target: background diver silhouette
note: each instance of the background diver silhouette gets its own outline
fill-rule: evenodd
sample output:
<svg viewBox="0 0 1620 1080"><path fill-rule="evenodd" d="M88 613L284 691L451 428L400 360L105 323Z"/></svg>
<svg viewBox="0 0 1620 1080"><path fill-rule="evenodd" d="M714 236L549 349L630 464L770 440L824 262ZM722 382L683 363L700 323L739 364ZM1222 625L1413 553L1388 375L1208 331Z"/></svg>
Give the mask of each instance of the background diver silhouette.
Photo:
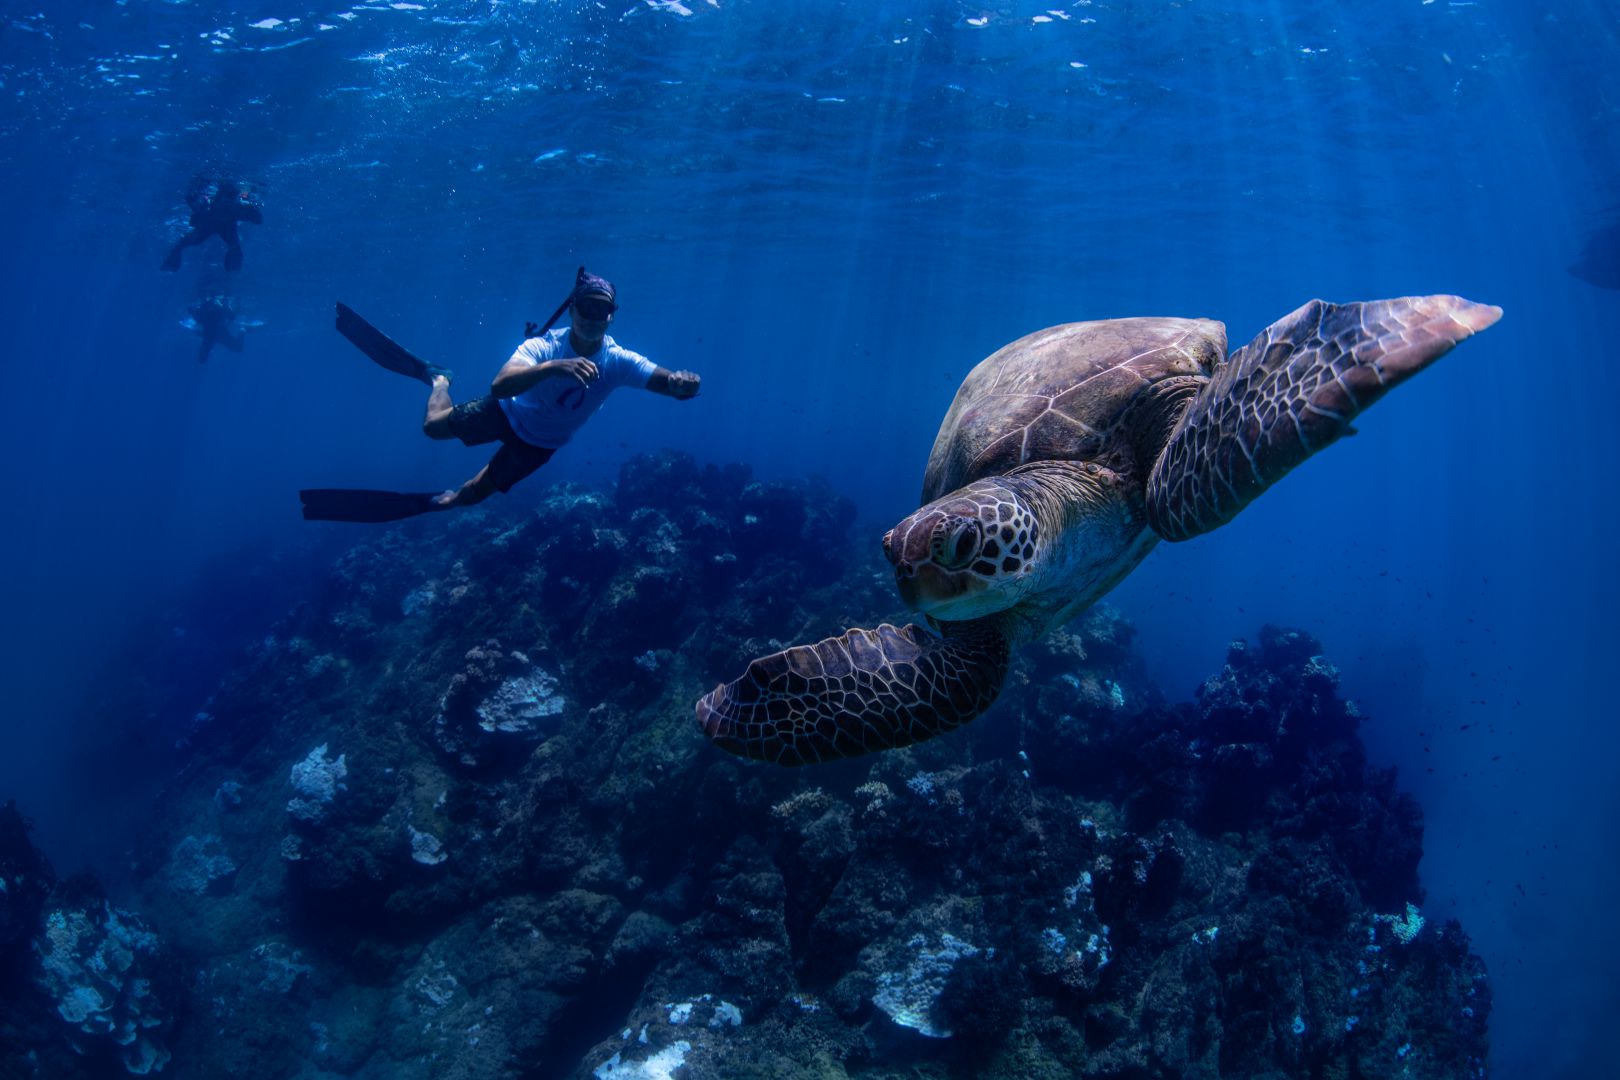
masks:
<svg viewBox="0 0 1620 1080"><path fill-rule="evenodd" d="M206 363L215 344L222 345L233 352L242 353L245 341L246 325L240 321L238 308L234 299L225 295L211 295L199 299L189 309L189 318L181 324L202 336L197 357L198 363Z"/></svg>
<svg viewBox="0 0 1620 1080"><path fill-rule="evenodd" d="M618 345L605 331L618 307L613 284L580 268L572 291L542 328L526 325L524 341L496 375L490 394L456 406L449 399L450 371L417 358L341 302L336 305L336 329L381 367L425 383L431 388L423 429L434 439L458 438L468 446L499 441L501 447L482 470L459 488L439 493L407 493L361 489L307 489L300 491L304 519L374 523L397 520L423 513L472 505L497 492L504 492L545 463L619 386L637 386L681 401L698 395L701 379L690 371L670 371ZM564 312L572 310L571 326L565 330L550 330Z"/></svg>
<svg viewBox="0 0 1620 1080"><path fill-rule="evenodd" d="M227 271L240 270L243 254L238 231L238 223L244 221L262 225L262 211L240 182L212 179L200 175L194 179L186 197L187 204L191 207L190 230L179 239L169 251L161 265L161 270L173 272L180 269L183 248L201 244L214 235L220 237L226 247L224 267Z"/></svg>

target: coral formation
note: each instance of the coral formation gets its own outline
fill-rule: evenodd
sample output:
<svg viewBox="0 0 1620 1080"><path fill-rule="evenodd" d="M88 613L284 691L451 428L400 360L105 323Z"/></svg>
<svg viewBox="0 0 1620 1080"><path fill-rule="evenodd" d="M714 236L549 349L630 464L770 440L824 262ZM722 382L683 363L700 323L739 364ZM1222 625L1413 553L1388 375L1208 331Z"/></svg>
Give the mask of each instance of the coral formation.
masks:
<svg viewBox="0 0 1620 1080"><path fill-rule="evenodd" d="M169 868L170 881L176 888L199 895L227 889L237 870L237 865L226 852L222 838L214 834L199 836L186 835L175 849Z"/></svg>
<svg viewBox="0 0 1620 1080"><path fill-rule="evenodd" d="M937 943L932 943L920 932L905 942L911 954L903 969L882 971L876 977L876 990L871 1001L896 1024L934 1038L949 1038L953 1033L944 1027L937 1014L939 1000L958 961L978 957L980 950L948 933L942 933Z"/></svg>
<svg viewBox="0 0 1620 1080"><path fill-rule="evenodd" d="M435 739L448 756L467 769L498 763L504 750L506 759L521 761L532 744L556 732L567 703L556 676L519 651L504 652L498 640L491 640L466 652L463 669L451 678L434 721Z"/></svg>
<svg viewBox="0 0 1620 1080"><path fill-rule="evenodd" d="M347 774L346 755L341 754L334 758L327 758L327 746L324 742L291 768L291 784L296 794L287 804L287 811L297 820L308 823L318 823L326 819L328 807L338 792L345 789L343 779Z"/></svg>
<svg viewBox="0 0 1620 1080"><path fill-rule="evenodd" d="M1021 654L995 709L959 734L879 757L796 772L728 758L693 732L691 701L754 655L882 611L899 620L880 558L851 542L853 507L824 484L756 483L747 472L666 454L628 461L612 495L564 486L543 493L528 513L499 505L379 531L338 560L319 601L292 611L217 689L139 854L138 910L197 976L160 999L190 1023L142 1027L165 1013L135 989L148 958L132 920L108 907L68 909L52 1001L91 981L78 957L117 940L132 958L116 986L94 984L110 1029L174 1051L165 1075L602 1078L857 1077L1479 1077L1485 1056L1490 987L1461 927L1420 915L1421 813L1390 772L1368 765L1334 669L1308 634L1270 627L1237 644L1191 702L1168 703L1146 677L1127 620L1100 606ZM34 915L0 894L0 930Z"/></svg>
<svg viewBox="0 0 1620 1080"><path fill-rule="evenodd" d="M164 1040L171 1019L154 989L154 969L160 958L159 942L138 917L113 906L90 889L78 886L64 891L47 906L43 929L33 944L39 960L36 982L53 1003L58 1016L76 1031L69 1043L81 1053L96 1053L98 1040L111 1041L126 1071L137 1076L162 1070L171 1057Z"/></svg>

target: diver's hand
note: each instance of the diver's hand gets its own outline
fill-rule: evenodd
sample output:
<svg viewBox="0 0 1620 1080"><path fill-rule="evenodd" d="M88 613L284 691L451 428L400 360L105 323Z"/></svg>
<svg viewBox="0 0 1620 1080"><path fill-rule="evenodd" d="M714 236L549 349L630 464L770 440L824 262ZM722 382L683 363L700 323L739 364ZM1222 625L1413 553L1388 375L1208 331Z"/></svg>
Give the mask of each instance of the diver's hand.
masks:
<svg viewBox="0 0 1620 1080"><path fill-rule="evenodd" d="M582 358L571 358L569 359L547 361L546 365L550 371L573 378L582 386L587 387L599 377L599 370L593 361Z"/></svg>
<svg viewBox="0 0 1620 1080"><path fill-rule="evenodd" d="M682 370L671 373L668 380L670 396L680 400L686 400L697 396L700 389L701 379L699 375L690 371Z"/></svg>

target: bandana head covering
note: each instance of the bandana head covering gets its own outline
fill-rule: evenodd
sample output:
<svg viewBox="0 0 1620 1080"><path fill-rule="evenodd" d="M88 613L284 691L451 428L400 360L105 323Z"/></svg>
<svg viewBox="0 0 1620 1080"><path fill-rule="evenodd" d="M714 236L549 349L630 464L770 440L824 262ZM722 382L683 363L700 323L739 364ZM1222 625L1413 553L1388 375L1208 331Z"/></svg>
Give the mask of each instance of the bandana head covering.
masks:
<svg viewBox="0 0 1620 1080"><path fill-rule="evenodd" d="M575 299L586 296L599 296L606 299L617 311L616 290L612 283L603 277L587 272L584 267L580 267L577 273L575 287L571 299Z"/></svg>
<svg viewBox="0 0 1620 1080"><path fill-rule="evenodd" d="M600 297L608 302L612 311L617 311L616 291L611 282L604 278L588 273L582 265L577 272L574 288L543 325L537 327L532 323L525 323L525 338L532 338L546 334L577 299L587 296Z"/></svg>

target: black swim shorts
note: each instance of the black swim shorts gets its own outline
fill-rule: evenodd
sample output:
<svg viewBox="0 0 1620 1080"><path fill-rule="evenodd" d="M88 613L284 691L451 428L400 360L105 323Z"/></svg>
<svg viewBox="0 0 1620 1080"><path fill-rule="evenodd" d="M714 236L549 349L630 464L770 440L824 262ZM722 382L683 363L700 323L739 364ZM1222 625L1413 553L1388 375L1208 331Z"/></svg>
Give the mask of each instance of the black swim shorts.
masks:
<svg viewBox="0 0 1620 1080"><path fill-rule="evenodd" d="M548 461L554 453L554 449L538 447L524 441L513 429L498 402L493 396L485 396L456 406L450 414L449 425L452 434L466 445L473 446L499 441L503 444L490 460L488 467L491 480L498 491L505 493Z"/></svg>

